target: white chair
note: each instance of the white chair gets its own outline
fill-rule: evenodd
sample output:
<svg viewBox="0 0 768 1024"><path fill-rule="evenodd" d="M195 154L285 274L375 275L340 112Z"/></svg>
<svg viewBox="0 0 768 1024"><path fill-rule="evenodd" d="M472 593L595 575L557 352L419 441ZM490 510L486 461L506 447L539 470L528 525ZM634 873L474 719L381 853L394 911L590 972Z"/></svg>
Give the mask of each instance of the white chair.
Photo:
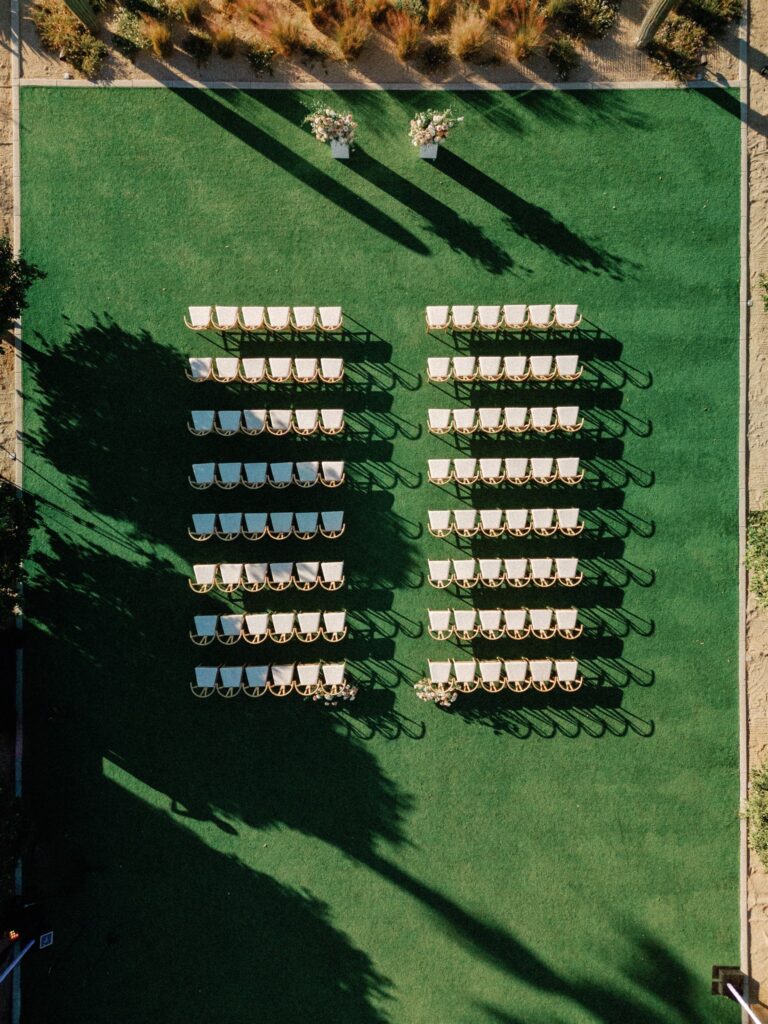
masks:
<svg viewBox="0 0 768 1024"><path fill-rule="evenodd" d="M451 307L451 325L453 330L458 331L471 331L474 327L476 322L474 306L464 305L460 305Z"/></svg>
<svg viewBox="0 0 768 1024"><path fill-rule="evenodd" d="M504 509L504 528L508 534L519 537L526 536L530 531L531 527L529 523L529 509Z"/></svg>
<svg viewBox="0 0 768 1024"><path fill-rule="evenodd" d="M297 664L296 669L297 677L295 683L295 690L300 696L307 697L314 696L318 691L320 687L320 679L321 665L319 663Z"/></svg>
<svg viewBox="0 0 768 1024"><path fill-rule="evenodd" d="M333 384L341 382L344 377L344 359L334 357L330 358L324 357L320 359L319 379L326 384Z"/></svg>
<svg viewBox="0 0 768 1024"><path fill-rule="evenodd" d="M566 692L573 692L580 689L583 684L583 678L578 675L578 660L555 660L555 674L557 685Z"/></svg>
<svg viewBox="0 0 768 1024"><path fill-rule="evenodd" d="M442 589L450 585L453 579L451 568L451 562L448 560L428 560L428 568L429 584L436 588Z"/></svg>
<svg viewBox="0 0 768 1024"><path fill-rule="evenodd" d="M345 465L343 461L325 461L321 463L321 481L324 486L329 487L335 487L341 485L345 479Z"/></svg>
<svg viewBox="0 0 768 1024"><path fill-rule="evenodd" d="M556 609L555 614L557 626L557 632L562 639L573 640L581 636L583 632L583 625L578 623L578 609L574 608Z"/></svg>
<svg viewBox="0 0 768 1024"><path fill-rule="evenodd" d="M539 536L548 537L553 535L557 532L558 527L555 521L555 510L552 508L531 508L532 527L533 531Z"/></svg>
<svg viewBox="0 0 768 1024"><path fill-rule="evenodd" d="M218 523L215 533L218 539L229 542L236 539L240 536L242 525L242 513L219 513L217 517Z"/></svg>
<svg viewBox="0 0 768 1024"><path fill-rule="evenodd" d="M214 329L222 332L233 331L238 325L238 313L239 311L237 306L226 306L216 305L214 309L214 316L212 319L212 325Z"/></svg>
<svg viewBox="0 0 768 1024"><path fill-rule="evenodd" d="M345 417L343 409L323 408L319 410L320 416L320 431L324 434L330 436L338 435L344 431L345 427Z"/></svg>
<svg viewBox="0 0 768 1024"><path fill-rule="evenodd" d="M440 537L444 537L450 534L451 530L451 510L428 510L428 525L429 531L433 536Z"/></svg>
<svg viewBox="0 0 768 1024"><path fill-rule="evenodd" d="M582 317L578 310L578 305L570 304L556 304L554 314L555 323L558 328L566 330L571 330L577 327L582 322Z"/></svg>
<svg viewBox="0 0 768 1024"><path fill-rule="evenodd" d="M188 529L188 533L191 538L196 541L201 542L211 539L214 534L216 514L192 514L192 527Z"/></svg>
<svg viewBox="0 0 768 1024"><path fill-rule="evenodd" d="M499 305L481 305L477 307L477 322L479 330L493 331L497 330L501 324L501 311Z"/></svg>
<svg viewBox="0 0 768 1024"><path fill-rule="evenodd" d="M293 612L286 613L273 613L271 616L269 634L271 640L276 643L287 643L295 636L296 614Z"/></svg>
<svg viewBox="0 0 768 1024"><path fill-rule="evenodd" d="M531 683L528 662L522 659L517 660L504 660L503 665L503 676L506 686L511 690L519 693L524 692L530 688Z"/></svg>
<svg viewBox="0 0 768 1024"><path fill-rule="evenodd" d="M502 678L502 662L497 659L492 660L479 660L478 667L481 687L486 691L492 693L496 693L501 692L505 684Z"/></svg>
<svg viewBox="0 0 768 1024"><path fill-rule="evenodd" d="M505 407L504 412L504 429L510 432L517 433L523 433L528 431L530 426L529 419L529 411L527 408L515 407Z"/></svg>
<svg viewBox="0 0 768 1024"><path fill-rule="evenodd" d="M561 533L567 536L577 536L584 530L584 523L579 521L580 508L563 508L556 510L558 528Z"/></svg>
<svg viewBox="0 0 768 1024"><path fill-rule="evenodd" d="M319 411L316 409L296 409L294 412L294 418L293 425L295 433L301 436L310 436L318 431L319 427Z"/></svg>
<svg viewBox="0 0 768 1024"><path fill-rule="evenodd" d="M219 410L216 414L215 432L221 436L232 436L236 434L240 431L241 421L241 412L238 410Z"/></svg>
<svg viewBox="0 0 768 1024"><path fill-rule="evenodd" d="M428 610L428 616L429 624L428 631L431 638L437 640L444 640L450 638L453 632L453 627L451 623L451 610Z"/></svg>
<svg viewBox="0 0 768 1024"><path fill-rule="evenodd" d="M186 373L187 378L195 382L202 382L211 379L213 360L209 357L190 357L188 360L189 367Z"/></svg>
<svg viewBox="0 0 768 1024"><path fill-rule="evenodd" d="M523 382L528 379L529 375L528 361L526 356L505 356L503 363L503 373L506 380L512 382Z"/></svg>
<svg viewBox="0 0 768 1024"><path fill-rule="evenodd" d="M484 509L480 511L480 531L484 536L493 538L501 536L504 532L504 528L502 520L502 509Z"/></svg>
<svg viewBox="0 0 768 1024"><path fill-rule="evenodd" d="M465 693L473 692L479 686L479 680L477 676L477 664L475 660L455 660L453 663L453 670L457 689Z"/></svg>
<svg viewBox="0 0 768 1024"><path fill-rule="evenodd" d="M253 593L259 592L267 587L267 578L269 567L269 563L244 563L244 569L243 588L246 592Z"/></svg>
<svg viewBox="0 0 768 1024"><path fill-rule="evenodd" d="M207 463L203 464L193 464L192 468L193 474L189 479L190 485L194 488L200 490L210 488L214 482L215 468L215 463Z"/></svg>
<svg viewBox="0 0 768 1024"><path fill-rule="evenodd" d="M317 484L319 477L319 462L315 461L302 461L296 463L295 473L293 477L295 483L302 488L308 488Z"/></svg>
<svg viewBox="0 0 768 1024"><path fill-rule="evenodd" d="M336 539L344 533L345 528L344 515L344 511L340 510L324 511L320 513L320 535L327 539Z"/></svg>
<svg viewBox="0 0 768 1024"><path fill-rule="evenodd" d="M268 566L268 573L266 579L266 585L268 589L278 592L280 592L288 589L294 581L292 562L271 562Z"/></svg>
<svg viewBox="0 0 768 1024"><path fill-rule="evenodd" d="M528 317L526 304L505 304L503 307L503 325L506 330L524 330L528 325Z"/></svg>
<svg viewBox="0 0 768 1024"><path fill-rule="evenodd" d="M263 642L268 638L269 632L269 615L266 613L256 613L254 614L246 614L244 620L243 639L248 643L255 645Z"/></svg>
<svg viewBox="0 0 768 1024"><path fill-rule="evenodd" d="M293 462L272 462L268 464L268 482L270 486L276 489L283 489L289 486L293 480Z"/></svg>
<svg viewBox="0 0 768 1024"><path fill-rule="evenodd" d="M212 310L211 306L188 306L189 318L184 317L184 322L188 328L198 331L205 331L211 327L211 322Z"/></svg>
<svg viewBox="0 0 768 1024"><path fill-rule="evenodd" d="M426 330L443 330L448 328L450 323L449 312L449 306L426 306Z"/></svg>
<svg viewBox="0 0 768 1024"><path fill-rule="evenodd" d="M557 420L554 415L554 407L534 407L530 409L531 421L531 427L535 432L545 434L554 431L557 427Z"/></svg>
<svg viewBox="0 0 768 1024"><path fill-rule="evenodd" d="M529 461L527 458L505 457L504 461L505 473L505 477L508 482L515 485L522 485L526 483L530 480L531 476L529 469Z"/></svg>
<svg viewBox="0 0 768 1024"><path fill-rule="evenodd" d="M504 631L502 624L502 613L501 609L483 609L478 612L479 622L479 632L482 637L488 640L498 640L504 637Z"/></svg>
<svg viewBox="0 0 768 1024"><path fill-rule="evenodd" d="M460 484L465 485L470 485L475 483L478 479L477 468L477 460L473 458L460 458L453 460L453 472L455 480Z"/></svg>
<svg viewBox="0 0 768 1024"><path fill-rule="evenodd" d="M531 355L529 358L530 376L533 380L543 382L550 381L555 377L556 371L552 355Z"/></svg>
<svg viewBox="0 0 768 1024"><path fill-rule="evenodd" d="M502 418L503 412L501 408L485 407L478 408L479 428L483 433L494 434L501 432L505 426Z"/></svg>
<svg viewBox="0 0 768 1024"><path fill-rule="evenodd" d="M533 583L540 588L547 588L555 584L557 578L555 574L553 560L550 558L535 558L530 560L531 576Z"/></svg>
<svg viewBox="0 0 768 1024"><path fill-rule="evenodd" d="M457 433L467 435L475 433L477 429L477 411L473 408L461 408L452 410L453 428Z"/></svg>
<svg viewBox="0 0 768 1024"><path fill-rule="evenodd" d="M544 330L550 328L554 322L551 305L545 304L540 304L536 305L529 305L528 312L529 326L533 329Z"/></svg>
<svg viewBox="0 0 768 1024"><path fill-rule="evenodd" d="M238 320L241 328L247 332L255 332L264 329L264 315L265 311L263 306L244 306L240 308Z"/></svg>
<svg viewBox="0 0 768 1024"><path fill-rule="evenodd" d="M319 583L321 588L327 591L334 591L339 589L345 584L344 569L344 561L335 561L333 562L321 562L320 567L320 576Z"/></svg>
<svg viewBox="0 0 768 1024"><path fill-rule="evenodd" d="M536 483L548 485L556 480L558 476L557 472L554 468L554 460L548 457L546 458L535 458L531 459L531 477Z"/></svg>
<svg viewBox="0 0 768 1024"><path fill-rule="evenodd" d="M269 433L275 436L284 436L291 432L293 424L293 417L291 409L269 409L267 419L267 429Z"/></svg>
<svg viewBox="0 0 768 1024"><path fill-rule="evenodd" d="M315 512L295 512L294 517L295 522L294 529L294 533L298 540L309 540L313 539L317 536L319 529L319 513Z"/></svg>
<svg viewBox="0 0 768 1024"><path fill-rule="evenodd" d="M527 611L524 609L505 609L503 612L505 635L511 639L520 640L524 639L530 634L530 627L527 622Z"/></svg>
<svg viewBox="0 0 768 1024"><path fill-rule="evenodd" d="M548 659L534 659L529 662L530 675L533 687L540 692L548 692L552 690L557 683L552 674L552 661Z"/></svg>
<svg viewBox="0 0 768 1024"><path fill-rule="evenodd" d="M532 635L541 640L548 640L555 636L556 628L553 624L553 610L550 608L542 609L530 609L529 612Z"/></svg>
<svg viewBox="0 0 768 1024"><path fill-rule="evenodd" d="M243 409L242 426L242 432L252 436L256 436L262 433L266 427L266 409Z"/></svg>
<svg viewBox="0 0 768 1024"><path fill-rule="evenodd" d="M477 625L477 611L474 608L470 609L457 609L453 610L454 630L455 634L459 640L466 641L471 641L476 637L478 632Z"/></svg>
<svg viewBox="0 0 768 1024"><path fill-rule="evenodd" d="M257 698L264 695L267 691L269 669L269 665L261 665L257 666L245 666L245 681L243 685L243 693L247 696L253 698Z"/></svg>
<svg viewBox="0 0 768 1024"><path fill-rule="evenodd" d="M430 408L428 411L428 424L430 432L438 434L448 433L451 428L451 410L443 408Z"/></svg>
<svg viewBox="0 0 768 1024"><path fill-rule="evenodd" d="M479 527L477 521L477 510L472 509L453 509L454 531L458 536L467 538L475 536L479 532Z"/></svg>
<svg viewBox="0 0 768 1024"><path fill-rule="evenodd" d="M189 432L197 436L204 436L209 434L214 430L215 414L215 410L191 410L190 415L192 421L188 425Z"/></svg>
<svg viewBox="0 0 768 1024"><path fill-rule="evenodd" d="M217 636L218 641L226 645L231 645L236 643L241 639L244 617L242 614L225 614L220 617L220 631Z"/></svg>
<svg viewBox="0 0 768 1024"><path fill-rule="evenodd" d="M488 382L495 382L501 380L503 373L501 356L494 355L492 356L480 356L478 359L478 378L483 381Z"/></svg>
<svg viewBox="0 0 768 1024"><path fill-rule="evenodd" d="M315 589L319 583L320 569L320 562L298 562L296 565L294 578L296 589L303 591L309 591Z"/></svg>
<svg viewBox="0 0 768 1024"><path fill-rule="evenodd" d="M580 483L584 476L583 471L580 471L580 461L578 457L570 457L566 458L557 458L557 476L560 481L567 484L572 485Z"/></svg>
<svg viewBox="0 0 768 1024"><path fill-rule="evenodd" d="M203 616L194 616L194 632L190 631L190 638L196 645L203 646L208 645L213 641L216 636L218 617L217 615L207 615Z"/></svg>
<svg viewBox="0 0 768 1024"><path fill-rule="evenodd" d="M450 482L453 473L451 459L445 459L437 460L431 459L428 462L428 478L430 482L441 485Z"/></svg>
<svg viewBox="0 0 768 1024"><path fill-rule="evenodd" d="M314 642L319 639L322 634L321 619L321 612L302 612L297 615L296 637L300 641L306 643Z"/></svg>
<svg viewBox="0 0 768 1024"><path fill-rule="evenodd" d="M267 329L273 332L284 332L290 330L290 307L267 307L266 316L266 325Z"/></svg>
<svg viewBox="0 0 768 1024"><path fill-rule="evenodd" d="M300 357L293 360L292 375L294 380L300 384L307 384L312 383L318 379L318 362L317 358L306 358Z"/></svg>
<svg viewBox="0 0 768 1024"><path fill-rule="evenodd" d="M335 612L324 612L322 617L323 621L323 626L322 630L323 638L328 642L339 642L347 635L346 614L345 610Z"/></svg>
<svg viewBox="0 0 768 1024"><path fill-rule="evenodd" d="M579 407L564 407L560 406L556 408L557 422L559 429L571 433L579 431L583 426L584 420L579 418Z"/></svg>
<svg viewBox="0 0 768 1024"><path fill-rule="evenodd" d="M506 558L503 560L504 566L504 579L509 585L517 588L521 588L527 586L531 579L529 571L527 559L512 559Z"/></svg>
<svg viewBox="0 0 768 1024"><path fill-rule="evenodd" d="M214 359L213 376L216 381L220 383L232 383L238 379L240 366L240 360L236 357L220 357Z"/></svg>
<svg viewBox="0 0 768 1024"><path fill-rule="evenodd" d="M233 489L239 485L241 481L242 464L238 462L217 463L217 471L216 484L220 489L227 490Z"/></svg>
<svg viewBox="0 0 768 1024"><path fill-rule="evenodd" d="M481 585L487 588L496 588L500 586L504 583L505 575L502 566L502 560L498 558L479 559L479 578Z"/></svg>
<svg viewBox="0 0 768 1024"><path fill-rule="evenodd" d="M293 328L298 332L311 331L316 327L317 319L317 314L316 307L312 306L306 307L301 306L299 307L293 307L291 320Z"/></svg>
<svg viewBox="0 0 768 1024"><path fill-rule="evenodd" d="M579 355L557 355L555 359L558 378L565 381L573 381L579 379L582 373L582 367L579 366Z"/></svg>
<svg viewBox="0 0 768 1024"><path fill-rule="evenodd" d="M454 379L460 382L470 382L475 380L477 375L477 361L475 357L469 356L455 356L452 360Z"/></svg>
<svg viewBox="0 0 768 1024"><path fill-rule="evenodd" d="M246 357L241 360L240 369L240 379L244 382L250 384L256 384L264 381L266 374L266 359L263 357Z"/></svg>
<svg viewBox="0 0 768 1024"><path fill-rule="evenodd" d="M294 519L292 512L275 512L269 514L269 525L267 531L270 538L274 540L282 540L286 539L292 535Z"/></svg>
<svg viewBox="0 0 768 1024"><path fill-rule="evenodd" d="M329 696L335 696L340 692L345 684L345 663L329 663L323 664L321 668L323 679L322 692Z"/></svg>
<svg viewBox="0 0 768 1024"><path fill-rule="evenodd" d="M427 371L428 379L433 382L444 382L450 379L451 373L451 361L450 357L430 357L427 361Z"/></svg>
<svg viewBox="0 0 768 1024"><path fill-rule="evenodd" d="M452 679L452 663L449 661L436 661L428 660L428 670L430 681L435 687L442 688L447 688L451 685Z"/></svg>
<svg viewBox="0 0 768 1024"><path fill-rule="evenodd" d="M279 697L283 697L289 695L294 688L294 683L295 665L292 663L288 664L274 664L270 666L270 677L267 686L270 694Z"/></svg>
<svg viewBox="0 0 768 1024"><path fill-rule="evenodd" d="M341 330L343 326L343 315L341 306L334 306L332 307L320 307L318 311L319 315L319 328L325 332L335 332Z"/></svg>
<svg viewBox="0 0 768 1024"><path fill-rule="evenodd" d="M562 584L570 587L578 585L583 579L583 573L578 572L578 559L574 558L557 558L556 565L557 580Z"/></svg>
<svg viewBox="0 0 768 1024"><path fill-rule="evenodd" d="M242 484L249 489L257 489L262 487L266 484L268 467L267 463L258 462L260 463L244 463L243 468Z"/></svg>
<svg viewBox="0 0 768 1024"><path fill-rule="evenodd" d="M218 578L216 582L217 589L225 593L233 593L239 589L242 581L243 567L242 563L221 563L218 567Z"/></svg>
<svg viewBox="0 0 768 1024"><path fill-rule="evenodd" d="M479 477L483 483L491 485L497 485L504 482L505 476L501 458L481 458L479 461Z"/></svg>
<svg viewBox="0 0 768 1024"><path fill-rule="evenodd" d="M197 666L195 669L195 680L191 685L192 692L196 697L203 698L211 696L215 691L216 684L219 670L218 667L209 667Z"/></svg>
<svg viewBox="0 0 768 1024"><path fill-rule="evenodd" d="M288 383L292 378L292 359L284 357L270 357L267 361L267 378L270 382L279 384Z"/></svg>
<svg viewBox="0 0 768 1024"><path fill-rule="evenodd" d="M242 529L242 534L244 538L250 541L257 541L261 539L266 535L267 521L267 513L263 512L249 512L244 514L244 525Z"/></svg>

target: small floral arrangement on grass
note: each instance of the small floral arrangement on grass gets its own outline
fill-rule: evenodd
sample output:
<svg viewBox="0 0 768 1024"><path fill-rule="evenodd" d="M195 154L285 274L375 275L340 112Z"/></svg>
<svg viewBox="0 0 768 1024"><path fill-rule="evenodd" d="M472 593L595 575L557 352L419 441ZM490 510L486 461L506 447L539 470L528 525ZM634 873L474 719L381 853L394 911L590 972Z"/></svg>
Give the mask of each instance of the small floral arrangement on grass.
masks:
<svg viewBox="0 0 768 1024"><path fill-rule="evenodd" d="M442 708L448 708L458 699L458 693L457 689L441 690L432 689L431 683L424 681L415 684L414 688L417 696L420 700L433 703Z"/></svg>
<svg viewBox="0 0 768 1024"><path fill-rule="evenodd" d="M336 707L339 701L354 701L358 692L358 687L352 684L345 682L341 687L338 692L332 695L324 693L316 693L312 699L316 702L323 700L326 706Z"/></svg>
<svg viewBox="0 0 768 1024"><path fill-rule="evenodd" d="M309 123L310 130L317 140L324 143L333 141L342 144L351 145L354 140L357 128L357 124L351 114L338 112L329 107L323 106L318 106L304 119L304 123Z"/></svg>
<svg viewBox="0 0 768 1024"><path fill-rule="evenodd" d="M417 113L410 122L409 137L414 146L421 146L442 143L457 124L463 121L464 117L453 117L451 108L442 111L428 110Z"/></svg>

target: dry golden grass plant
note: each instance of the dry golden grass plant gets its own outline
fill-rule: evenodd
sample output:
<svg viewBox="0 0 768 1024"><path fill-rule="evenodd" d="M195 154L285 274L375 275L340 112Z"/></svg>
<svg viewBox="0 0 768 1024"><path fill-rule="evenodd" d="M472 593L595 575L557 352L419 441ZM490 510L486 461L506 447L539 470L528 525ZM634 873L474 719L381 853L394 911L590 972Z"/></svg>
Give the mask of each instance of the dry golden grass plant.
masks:
<svg viewBox="0 0 768 1024"><path fill-rule="evenodd" d="M304 35L302 21L296 13L277 10L271 14L268 22L267 33L268 40L276 52L282 56L289 57L298 51L302 46Z"/></svg>
<svg viewBox="0 0 768 1024"><path fill-rule="evenodd" d="M456 12L451 23L449 41L450 48L455 57L465 61L477 56L490 40L490 31L487 15L474 6L460 7Z"/></svg>
<svg viewBox="0 0 768 1024"><path fill-rule="evenodd" d="M454 6L454 0L428 0L427 7L427 20L430 26L435 27L440 27L446 24L449 19L452 10Z"/></svg>
<svg viewBox="0 0 768 1024"><path fill-rule="evenodd" d="M525 61L536 51L542 48L546 43L549 20L546 5L539 0L509 0L509 19L506 28L512 54L518 61Z"/></svg>
<svg viewBox="0 0 768 1024"><path fill-rule="evenodd" d="M355 59L361 52L370 34L371 26L368 16L363 12L356 10L350 6L346 6L342 11L334 34L334 38L345 60Z"/></svg>
<svg viewBox="0 0 768 1024"><path fill-rule="evenodd" d="M168 58L173 51L173 45L170 28L165 24L157 19L144 14L143 31L148 41L151 52L158 58Z"/></svg>
<svg viewBox="0 0 768 1024"><path fill-rule="evenodd" d="M402 61L417 53L423 36L423 28L419 19L414 15L402 10L390 12L388 16L388 25L394 41L397 53Z"/></svg>

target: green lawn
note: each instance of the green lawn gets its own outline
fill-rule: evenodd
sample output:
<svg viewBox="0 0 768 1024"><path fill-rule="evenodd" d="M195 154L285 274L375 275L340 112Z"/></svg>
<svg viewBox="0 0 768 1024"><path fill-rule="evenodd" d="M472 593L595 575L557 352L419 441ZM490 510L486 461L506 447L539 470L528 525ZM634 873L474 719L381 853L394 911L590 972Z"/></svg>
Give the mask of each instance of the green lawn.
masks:
<svg viewBox="0 0 768 1024"><path fill-rule="evenodd" d="M734 94L686 91L431 94L354 92L337 101L358 115L360 148L340 165L300 125L313 96L306 93L26 88L22 91L23 253L46 271L25 318L25 485L39 499L40 521L30 566L25 654L25 789L38 837L25 876L46 901L57 945L24 967L24 1022L263 1022L267 1024L671 1024L737 1020L733 1006L709 996L710 966L738 962L737 509L739 117ZM469 502L471 495L427 483L426 458L450 454L452 443L425 432L428 405L501 404L581 404L588 421L581 437L464 442L472 453L580 453L591 472L580 489L475 490L476 507L579 503L590 526L580 539L461 542L476 554L579 553L588 577L578 592L434 592L424 581L427 557L451 557L458 545L425 532L426 510ZM343 341L250 342L242 351L345 355L348 384L297 392L299 405L346 405L348 436L315 441L194 438L185 430L189 409L286 404L284 390L189 384L183 373L186 356L220 351L181 324L187 304L209 302L344 303L351 334ZM570 604L582 606L590 633L576 644L550 643L558 657L577 648L589 683L575 696L474 694L445 712L418 702L411 686L446 646L425 636L426 607ZM188 591L191 561L312 558L345 558L349 587L338 595L247 595L247 609L347 607L353 634L341 645L194 648L187 636L193 615L226 604ZM576 385L440 388L425 382L426 357L451 351L451 339L424 335L427 302L579 301L590 323L579 340L456 342L463 351L580 351L590 368ZM194 665L342 657L361 684L357 704L333 710L293 699L195 701L188 686ZM350 482L339 491L194 493L185 482L193 460L344 457ZM349 525L341 541L195 545L186 535L191 511L345 508ZM411 110L448 104L466 119L434 166L418 160L405 135ZM475 643L477 655L536 656L543 643Z"/></svg>

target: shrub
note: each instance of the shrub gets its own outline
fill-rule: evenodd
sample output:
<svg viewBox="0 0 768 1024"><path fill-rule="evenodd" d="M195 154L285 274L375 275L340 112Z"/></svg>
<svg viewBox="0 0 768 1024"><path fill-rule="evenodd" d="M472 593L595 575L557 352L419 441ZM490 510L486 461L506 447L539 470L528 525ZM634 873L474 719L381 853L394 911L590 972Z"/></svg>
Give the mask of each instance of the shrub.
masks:
<svg viewBox="0 0 768 1024"><path fill-rule="evenodd" d="M750 849L756 853L764 867L768 868L768 762L750 773L749 788L749 794L744 810L744 814L748 822L748 840Z"/></svg>
<svg viewBox="0 0 768 1024"><path fill-rule="evenodd" d="M614 26L618 17L620 0L554 0L551 9L551 14L564 31L577 38L603 38Z"/></svg>
<svg viewBox="0 0 768 1024"><path fill-rule="evenodd" d="M761 272L758 279L762 295L764 309L768 312L768 274Z"/></svg>
<svg viewBox="0 0 768 1024"><path fill-rule="evenodd" d="M681 80L691 79L700 67L702 55L707 45L709 37L705 29L689 18L672 13L666 20L648 49L649 57L672 77Z"/></svg>
<svg viewBox="0 0 768 1024"><path fill-rule="evenodd" d="M423 30L420 22L415 16L404 11L391 11L388 18L389 27L392 34L398 56L403 60L414 55L417 51L423 35Z"/></svg>
<svg viewBox="0 0 768 1024"><path fill-rule="evenodd" d="M459 59L465 61L477 56L490 39L488 20L485 14L475 7L463 7L458 10L454 16L450 29L450 51Z"/></svg>
<svg viewBox="0 0 768 1024"><path fill-rule="evenodd" d="M403 12L412 16L421 24L426 18L426 9L422 0L392 0L392 8L396 11Z"/></svg>
<svg viewBox="0 0 768 1024"><path fill-rule="evenodd" d="M347 60L358 57L364 46L370 34L370 21L361 13L356 12L350 8L346 9L337 26L334 38L343 56Z"/></svg>
<svg viewBox="0 0 768 1024"><path fill-rule="evenodd" d="M225 59L230 59L235 55L237 48L237 37L234 31L227 25L218 25L211 30L211 38L213 46L219 56Z"/></svg>
<svg viewBox="0 0 768 1024"><path fill-rule="evenodd" d="M510 0L489 0L486 13L489 22L493 25L500 25L506 18L508 13Z"/></svg>
<svg viewBox="0 0 768 1024"><path fill-rule="evenodd" d="M155 18L144 15L144 31L148 41L150 49L155 56L159 58L166 58L170 56L173 51L173 45L170 28L166 25Z"/></svg>
<svg viewBox="0 0 768 1024"><path fill-rule="evenodd" d="M275 51L285 57L292 55L301 47L303 38L303 29L302 22L296 14L290 12L276 11L269 26L269 39Z"/></svg>
<svg viewBox="0 0 768 1024"><path fill-rule="evenodd" d="M312 24L320 28L327 26L333 19L335 5L333 0L303 0L306 12Z"/></svg>
<svg viewBox="0 0 768 1024"><path fill-rule="evenodd" d="M524 61L530 57L533 52L542 47L548 25L548 19L545 8L540 4L539 0L510 0L510 11L508 32L512 54L518 61Z"/></svg>
<svg viewBox="0 0 768 1024"><path fill-rule="evenodd" d="M746 556L745 562L749 573L749 585L760 606L768 609L768 510L754 510L749 513L747 521Z"/></svg>
<svg viewBox="0 0 768 1024"><path fill-rule="evenodd" d="M9 237L0 237L0 330L6 330L27 306L26 295L29 288L36 280L42 279L46 276L39 268L26 262L21 256L15 258Z"/></svg>
<svg viewBox="0 0 768 1024"><path fill-rule="evenodd" d="M96 78L108 53L107 47L87 30L84 24L69 10L61 0L43 0L32 7L31 16L44 47L57 54L88 78Z"/></svg>
<svg viewBox="0 0 768 1024"><path fill-rule="evenodd" d="M443 69L451 62L451 54L448 45L444 42L439 42L429 42L422 51L421 58L422 68L428 73L434 73Z"/></svg>
<svg viewBox="0 0 768 1024"><path fill-rule="evenodd" d="M685 0L676 8L679 13L690 18L706 29L710 34L717 34L723 31L729 22L740 19L743 13L743 0Z"/></svg>
<svg viewBox="0 0 768 1024"><path fill-rule="evenodd" d="M430 25L435 27L439 27L445 24L448 20L454 5L454 0L428 0L427 7L427 20Z"/></svg>
<svg viewBox="0 0 768 1024"><path fill-rule="evenodd" d="M27 493L21 494L16 487L6 482L0 482L0 624L4 626L9 625L18 602L23 576L22 564L27 554L29 547L30 534L35 518L33 499Z"/></svg>
<svg viewBox="0 0 768 1024"><path fill-rule="evenodd" d="M579 64L578 52L570 39L563 35L557 34L550 39L546 47L546 56L555 68L560 79L567 80L570 74Z"/></svg>
<svg viewBox="0 0 768 1024"><path fill-rule="evenodd" d="M200 26L203 22L203 16L201 0L176 0L177 9L181 20L190 25Z"/></svg>
<svg viewBox="0 0 768 1024"><path fill-rule="evenodd" d="M246 57L252 69L257 77L266 74L272 76L273 72L272 66L275 55L275 50L263 43L254 43L249 46L246 52Z"/></svg>
<svg viewBox="0 0 768 1024"><path fill-rule="evenodd" d="M195 61L199 67L205 64L210 58L213 48L213 43L211 38L207 33L199 31L187 33L182 42L182 45L184 49Z"/></svg>
<svg viewBox="0 0 768 1024"><path fill-rule="evenodd" d="M141 18L134 12L123 8L118 15L114 31L112 35L112 43L116 50L133 59L140 50L149 49L149 42L143 30L143 24Z"/></svg>

